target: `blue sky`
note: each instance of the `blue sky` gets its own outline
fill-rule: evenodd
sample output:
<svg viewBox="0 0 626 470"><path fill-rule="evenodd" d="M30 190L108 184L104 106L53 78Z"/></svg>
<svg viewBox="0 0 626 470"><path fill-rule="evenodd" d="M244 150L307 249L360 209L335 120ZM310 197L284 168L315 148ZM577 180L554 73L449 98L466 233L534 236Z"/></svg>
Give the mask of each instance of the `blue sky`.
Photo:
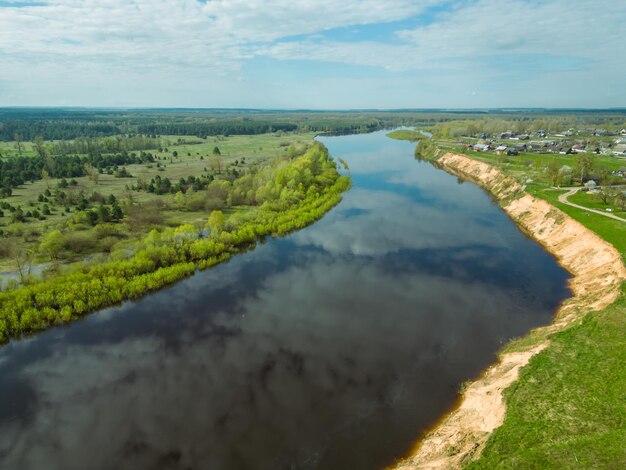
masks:
<svg viewBox="0 0 626 470"><path fill-rule="evenodd" d="M307 108L316 109L468 107L626 107L626 62L623 58L626 41L626 2L605 0L253 0L51 0L35 2L0 0L0 106L98 106Z"/></svg>

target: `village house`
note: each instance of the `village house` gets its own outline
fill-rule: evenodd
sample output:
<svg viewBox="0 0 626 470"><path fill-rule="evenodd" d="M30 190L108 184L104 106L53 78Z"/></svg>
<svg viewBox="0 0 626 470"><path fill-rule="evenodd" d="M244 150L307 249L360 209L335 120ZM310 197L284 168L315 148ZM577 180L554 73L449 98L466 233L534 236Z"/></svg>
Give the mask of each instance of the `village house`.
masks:
<svg viewBox="0 0 626 470"><path fill-rule="evenodd" d="M475 151L482 152L490 150L490 145L488 144L478 143L473 146L473 150Z"/></svg>
<svg viewBox="0 0 626 470"><path fill-rule="evenodd" d="M499 145L495 150L497 155L506 155L507 153L507 146L503 145Z"/></svg>
<svg viewBox="0 0 626 470"><path fill-rule="evenodd" d="M572 146L572 151L576 153L579 153L586 152L586 148L585 145L581 144L576 144Z"/></svg>
<svg viewBox="0 0 626 470"><path fill-rule="evenodd" d="M626 167L622 167L617 170L614 171L613 174L619 176L626 178Z"/></svg>
<svg viewBox="0 0 626 470"><path fill-rule="evenodd" d="M626 144L617 144L613 149L613 154L617 156L625 156L626 154Z"/></svg>

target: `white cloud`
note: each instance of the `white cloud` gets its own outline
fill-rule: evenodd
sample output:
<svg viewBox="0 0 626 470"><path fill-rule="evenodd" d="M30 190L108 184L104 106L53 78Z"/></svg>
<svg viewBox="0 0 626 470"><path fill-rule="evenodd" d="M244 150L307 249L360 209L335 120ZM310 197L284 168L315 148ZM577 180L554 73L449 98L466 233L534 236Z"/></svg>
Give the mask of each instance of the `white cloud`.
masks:
<svg viewBox="0 0 626 470"><path fill-rule="evenodd" d="M34 58L45 61L55 61L59 59L97 61L110 60L114 64L130 59L141 59L141 65L157 65L167 63L218 67L228 63L250 57L249 44L274 41L285 36L313 33L336 27L398 20L418 13L426 2L419 3L403 0L387 5L375 0L337 2L333 0L303 1L216 0L203 3L196 0L111 0L107 2L92 0L52 0L47 5L13 8L0 8L0 52L19 62L21 58Z"/></svg>
<svg viewBox="0 0 626 470"><path fill-rule="evenodd" d="M391 0L298 0L211 0L204 2L196 0L52 0L41 6L0 7L0 104L60 104L234 106L338 107L485 106L563 106L624 106L622 87L626 64L621 58L626 40L626 3L609 0L480 0L450 4L434 16L427 8L444 0ZM254 58L271 58L274 70L264 72L281 78L281 66L288 61L309 61L325 74L319 77L284 78L285 86L273 89L274 78L259 77ZM363 31L353 40L340 40L324 31L399 21L422 16L425 24L393 31L393 25L384 41ZM372 67L378 77L350 76L328 64Z"/></svg>

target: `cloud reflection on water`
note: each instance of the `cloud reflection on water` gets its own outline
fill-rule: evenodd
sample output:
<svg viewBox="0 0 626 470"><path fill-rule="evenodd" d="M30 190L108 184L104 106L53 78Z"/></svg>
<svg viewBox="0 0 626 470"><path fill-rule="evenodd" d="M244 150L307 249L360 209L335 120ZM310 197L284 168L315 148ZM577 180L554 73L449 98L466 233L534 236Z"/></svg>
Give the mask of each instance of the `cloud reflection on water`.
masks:
<svg viewBox="0 0 626 470"><path fill-rule="evenodd" d="M380 144L369 154L345 157L339 143L363 142L356 137L339 138L334 153L349 160L356 184L340 205L318 223L285 239L269 241L256 249L141 300L100 312L68 327L49 331L28 341L14 343L0 350L0 391L11 399L0 406L0 459L2 468L37 469L238 468L379 468L406 450L417 434L453 402L459 384L481 371L492 359L501 342L547 320L564 293L565 274L553 260L523 236L480 190L470 185L458 186L454 178L409 159L403 146L377 136L363 136L367 145ZM380 179L366 179L383 171Z"/></svg>

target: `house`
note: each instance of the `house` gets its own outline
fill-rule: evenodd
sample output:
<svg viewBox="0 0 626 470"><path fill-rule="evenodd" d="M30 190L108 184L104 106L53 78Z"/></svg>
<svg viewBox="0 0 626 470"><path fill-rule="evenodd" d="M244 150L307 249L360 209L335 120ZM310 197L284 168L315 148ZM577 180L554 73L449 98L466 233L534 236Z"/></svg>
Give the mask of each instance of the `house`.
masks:
<svg viewBox="0 0 626 470"><path fill-rule="evenodd" d="M499 155L503 155L507 154L507 146L504 145L500 145L495 149L497 154Z"/></svg>
<svg viewBox="0 0 626 470"><path fill-rule="evenodd" d="M480 152L482 151L486 151L490 150L490 148L489 144L484 144L478 143L473 146L473 150Z"/></svg>
<svg viewBox="0 0 626 470"><path fill-rule="evenodd" d="M528 146L525 144L520 144L522 145L517 145L516 144L515 149L518 153L522 153L527 151L528 150Z"/></svg>
<svg viewBox="0 0 626 470"><path fill-rule="evenodd" d="M515 148L508 148L507 151L507 156L512 156L519 155L519 153L517 149Z"/></svg>
<svg viewBox="0 0 626 470"><path fill-rule="evenodd" d="M572 147L573 146L564 145L566 146L562 146L558 147L558 153L562 155L568 155L574 153Z"/></svg>
<svg viewBox="0 0 626 470"><path fill-rule="evenodd" d="M584 144L576 144L572 146L572 151L576 153L581 153L586 151L586 148Z"/></svg>
<svg viewBox="0 0 626 470"><path fill-rule="evenodd" d="M618 176L625 177L626 177L626 167L622 167L617 170L616 170L612 173Z"/></svg>
<svg viewBox="0 0 626 470"><path fill-rule="evenodd" d="M626 144L617 144L613 149L613 154L619 156L626 156Z"/></svg>
<svg viewBox="0 0 626 470"><path fill-rule="evenodd" d="M510 139L512 137L512 133L510 132L504 132L500 134L500 138L503 139Z"/></svg>
<svg viewBox="0 0 626 470"><path fill-rule="evenodd" d="M529 140L530 138L531 137L527 134L523 134L519 136L519 140Z"/></svg>
<svg viewBox="0 0 626 470"><path fill-rule="evenodd" d="M536 133L537 136L542 138L546 137L547 134L545 130L538 130Z"/></svg>

